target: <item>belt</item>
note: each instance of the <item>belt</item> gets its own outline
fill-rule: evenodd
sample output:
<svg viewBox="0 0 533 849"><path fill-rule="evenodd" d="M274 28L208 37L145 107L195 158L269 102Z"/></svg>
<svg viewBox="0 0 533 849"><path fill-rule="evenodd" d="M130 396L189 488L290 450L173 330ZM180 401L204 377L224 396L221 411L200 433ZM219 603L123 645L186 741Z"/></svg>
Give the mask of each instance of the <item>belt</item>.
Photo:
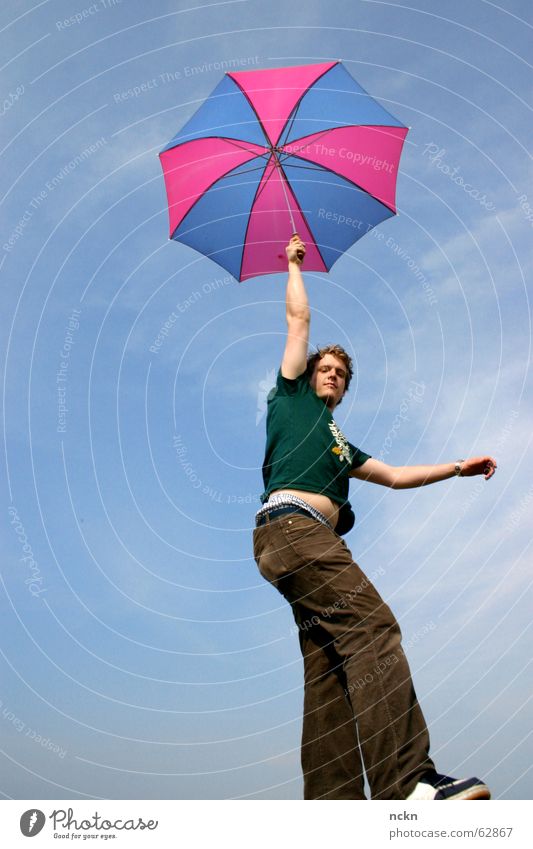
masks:
<svg viewBox="0 0 533 849"><path fill-rule="evenodd" d="M265 524L268 515L270 520L286 514L292 513L301 514L309 518L315 518L306 510L292 505L290 506L282 507L272 510L256 518L256 527L259 527Z"/></svg>

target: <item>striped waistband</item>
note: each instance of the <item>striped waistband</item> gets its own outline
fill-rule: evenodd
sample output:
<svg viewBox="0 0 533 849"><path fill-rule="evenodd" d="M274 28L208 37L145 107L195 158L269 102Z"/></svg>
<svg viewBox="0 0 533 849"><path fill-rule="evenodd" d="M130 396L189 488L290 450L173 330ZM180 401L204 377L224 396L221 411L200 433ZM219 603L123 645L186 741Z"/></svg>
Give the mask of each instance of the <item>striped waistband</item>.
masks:
<svg viewBox="0 0 533 849"><path fill-rule="evenodd" d="M302 510L310 516L320 522L333 531L334 529L323 513L322 513L303 499L291 494L281 494L278 496L271 496L267 502L257 511L255 518L257 524L260 518L280 508L289 507L293 506Z"/></svg>

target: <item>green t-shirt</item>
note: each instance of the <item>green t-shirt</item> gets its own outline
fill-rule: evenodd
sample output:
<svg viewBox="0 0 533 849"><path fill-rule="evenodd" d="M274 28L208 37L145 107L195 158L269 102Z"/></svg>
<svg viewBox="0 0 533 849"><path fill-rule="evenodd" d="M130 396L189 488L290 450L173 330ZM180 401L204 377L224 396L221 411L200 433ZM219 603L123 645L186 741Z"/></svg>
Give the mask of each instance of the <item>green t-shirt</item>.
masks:
<svg viewBox="0 0 533 849"><path fill-rule="evenodd" d="M306 371L295 379L284 378L279 370L276 385L269 393L267 409L267 441L263 468L264 492L260 499L265 502L272 491L283 489L296 489L325 495L341 505L347 504L349 489L349 471L360 466L371 456L359 450L348 441L337 426L327 405L319 398L311 387Z"/></svg>

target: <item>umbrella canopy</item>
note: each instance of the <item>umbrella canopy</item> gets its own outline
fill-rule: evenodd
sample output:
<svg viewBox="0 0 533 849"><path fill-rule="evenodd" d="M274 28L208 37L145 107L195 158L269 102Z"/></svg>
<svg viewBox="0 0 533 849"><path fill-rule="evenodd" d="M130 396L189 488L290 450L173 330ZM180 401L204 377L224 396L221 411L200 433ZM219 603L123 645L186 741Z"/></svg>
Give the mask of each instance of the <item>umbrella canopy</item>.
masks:
<svg viewBox="0 0 533 849"><path fill-rule="evenodd" d="M305 270L328 271L345 250L377 224L396 213L395 197L399 160L408 129L365 92L338 61L304 66L227 73L215 90L160 154L168 200L171 238L188 245L213 259L239 280L286 270L285 245L295 231L307 245Z"/></svg>

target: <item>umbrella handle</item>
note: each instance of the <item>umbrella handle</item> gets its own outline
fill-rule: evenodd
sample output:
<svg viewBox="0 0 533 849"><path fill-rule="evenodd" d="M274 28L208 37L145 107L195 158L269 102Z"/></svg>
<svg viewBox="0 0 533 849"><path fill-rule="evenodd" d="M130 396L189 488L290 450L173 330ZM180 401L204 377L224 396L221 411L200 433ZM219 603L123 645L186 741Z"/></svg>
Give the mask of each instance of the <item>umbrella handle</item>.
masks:
<svg viewBox="0 0 533 849"><path fill-rule="evenodd" d="M304 261L303 260L305 256L304 252L300 250L301 251L297 251L297 257L300 262L300 263ZM300 238L298 233L297 232L293 232L291 239L295 237Z"/></svg>

